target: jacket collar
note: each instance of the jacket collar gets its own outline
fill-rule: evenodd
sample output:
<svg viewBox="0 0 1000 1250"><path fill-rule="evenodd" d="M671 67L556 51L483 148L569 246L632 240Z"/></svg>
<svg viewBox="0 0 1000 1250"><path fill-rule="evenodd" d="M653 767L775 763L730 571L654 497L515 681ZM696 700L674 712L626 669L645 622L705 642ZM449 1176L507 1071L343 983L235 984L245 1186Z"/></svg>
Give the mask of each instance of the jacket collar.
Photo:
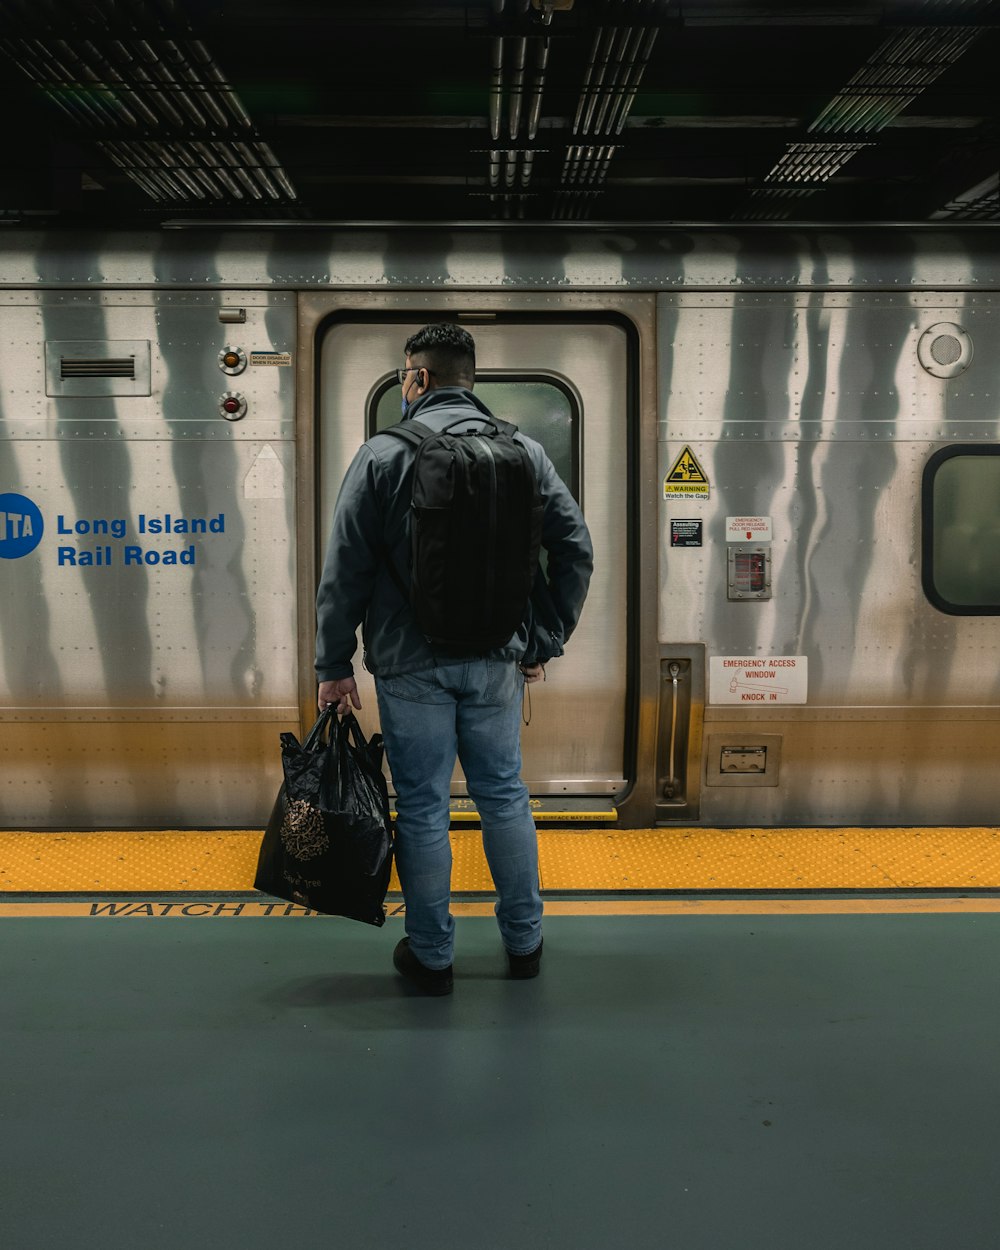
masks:
<svg viewBox="0 0 1000 1250"><path fill-rule="evenodd" d="M407 421L432 415L436 410L475 407L484 417L492 419L493 415L483 402L470 390L462 387L449 386L435 388L419 398L410 405L403 420Z"/></svg>

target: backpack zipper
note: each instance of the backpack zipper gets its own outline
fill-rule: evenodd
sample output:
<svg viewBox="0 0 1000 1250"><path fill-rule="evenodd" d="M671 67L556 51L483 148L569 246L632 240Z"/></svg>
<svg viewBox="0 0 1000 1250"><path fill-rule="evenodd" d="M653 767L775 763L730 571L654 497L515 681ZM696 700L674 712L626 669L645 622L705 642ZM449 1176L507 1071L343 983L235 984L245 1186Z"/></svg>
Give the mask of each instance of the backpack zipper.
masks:
<svg viewBox="0 0 1000 1250"><path fill-rule="evenodd" d="M484 599L484 618L487 624L492 614L495 592L495 569L494 558L496 546L497 511L497 473L495 455L488 439L481 435L473 435L482 444L488 455L491 488L488 519L489 551L486 563L486 593Z"/></svg>

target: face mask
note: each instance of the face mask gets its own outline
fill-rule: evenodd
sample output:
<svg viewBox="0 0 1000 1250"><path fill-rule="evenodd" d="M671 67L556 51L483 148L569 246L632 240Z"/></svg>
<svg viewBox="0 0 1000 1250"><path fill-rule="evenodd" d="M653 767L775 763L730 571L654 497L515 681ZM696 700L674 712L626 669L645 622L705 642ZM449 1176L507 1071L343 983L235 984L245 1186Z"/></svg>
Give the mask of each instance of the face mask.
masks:
<svg viewBox="0 0 1000 1250"><path fill-rule="evenodd" d="M401 402L401 409L402 415L405 419L409 406L409 402L404 395Z"/></svg>

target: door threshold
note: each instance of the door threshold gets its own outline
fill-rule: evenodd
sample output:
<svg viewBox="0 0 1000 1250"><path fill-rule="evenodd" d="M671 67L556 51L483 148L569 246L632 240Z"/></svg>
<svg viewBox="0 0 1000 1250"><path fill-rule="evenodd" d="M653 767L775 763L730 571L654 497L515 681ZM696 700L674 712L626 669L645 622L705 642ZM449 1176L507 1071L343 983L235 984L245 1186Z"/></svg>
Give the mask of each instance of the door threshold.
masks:
<svg viewBox="0 0 1000 1250"><path fill-rule="evenodd" d="M579 796L544 795L530 797L531 810L536 823L569 823L604 824L615 823L618 818L618 812L612 797L591 795ZM452 798L450 805L450 820L452 825L479 824L481 819L473 801L466 798ZM396 819L396 812L393 806L391 813L392 818Z"/></svg>

